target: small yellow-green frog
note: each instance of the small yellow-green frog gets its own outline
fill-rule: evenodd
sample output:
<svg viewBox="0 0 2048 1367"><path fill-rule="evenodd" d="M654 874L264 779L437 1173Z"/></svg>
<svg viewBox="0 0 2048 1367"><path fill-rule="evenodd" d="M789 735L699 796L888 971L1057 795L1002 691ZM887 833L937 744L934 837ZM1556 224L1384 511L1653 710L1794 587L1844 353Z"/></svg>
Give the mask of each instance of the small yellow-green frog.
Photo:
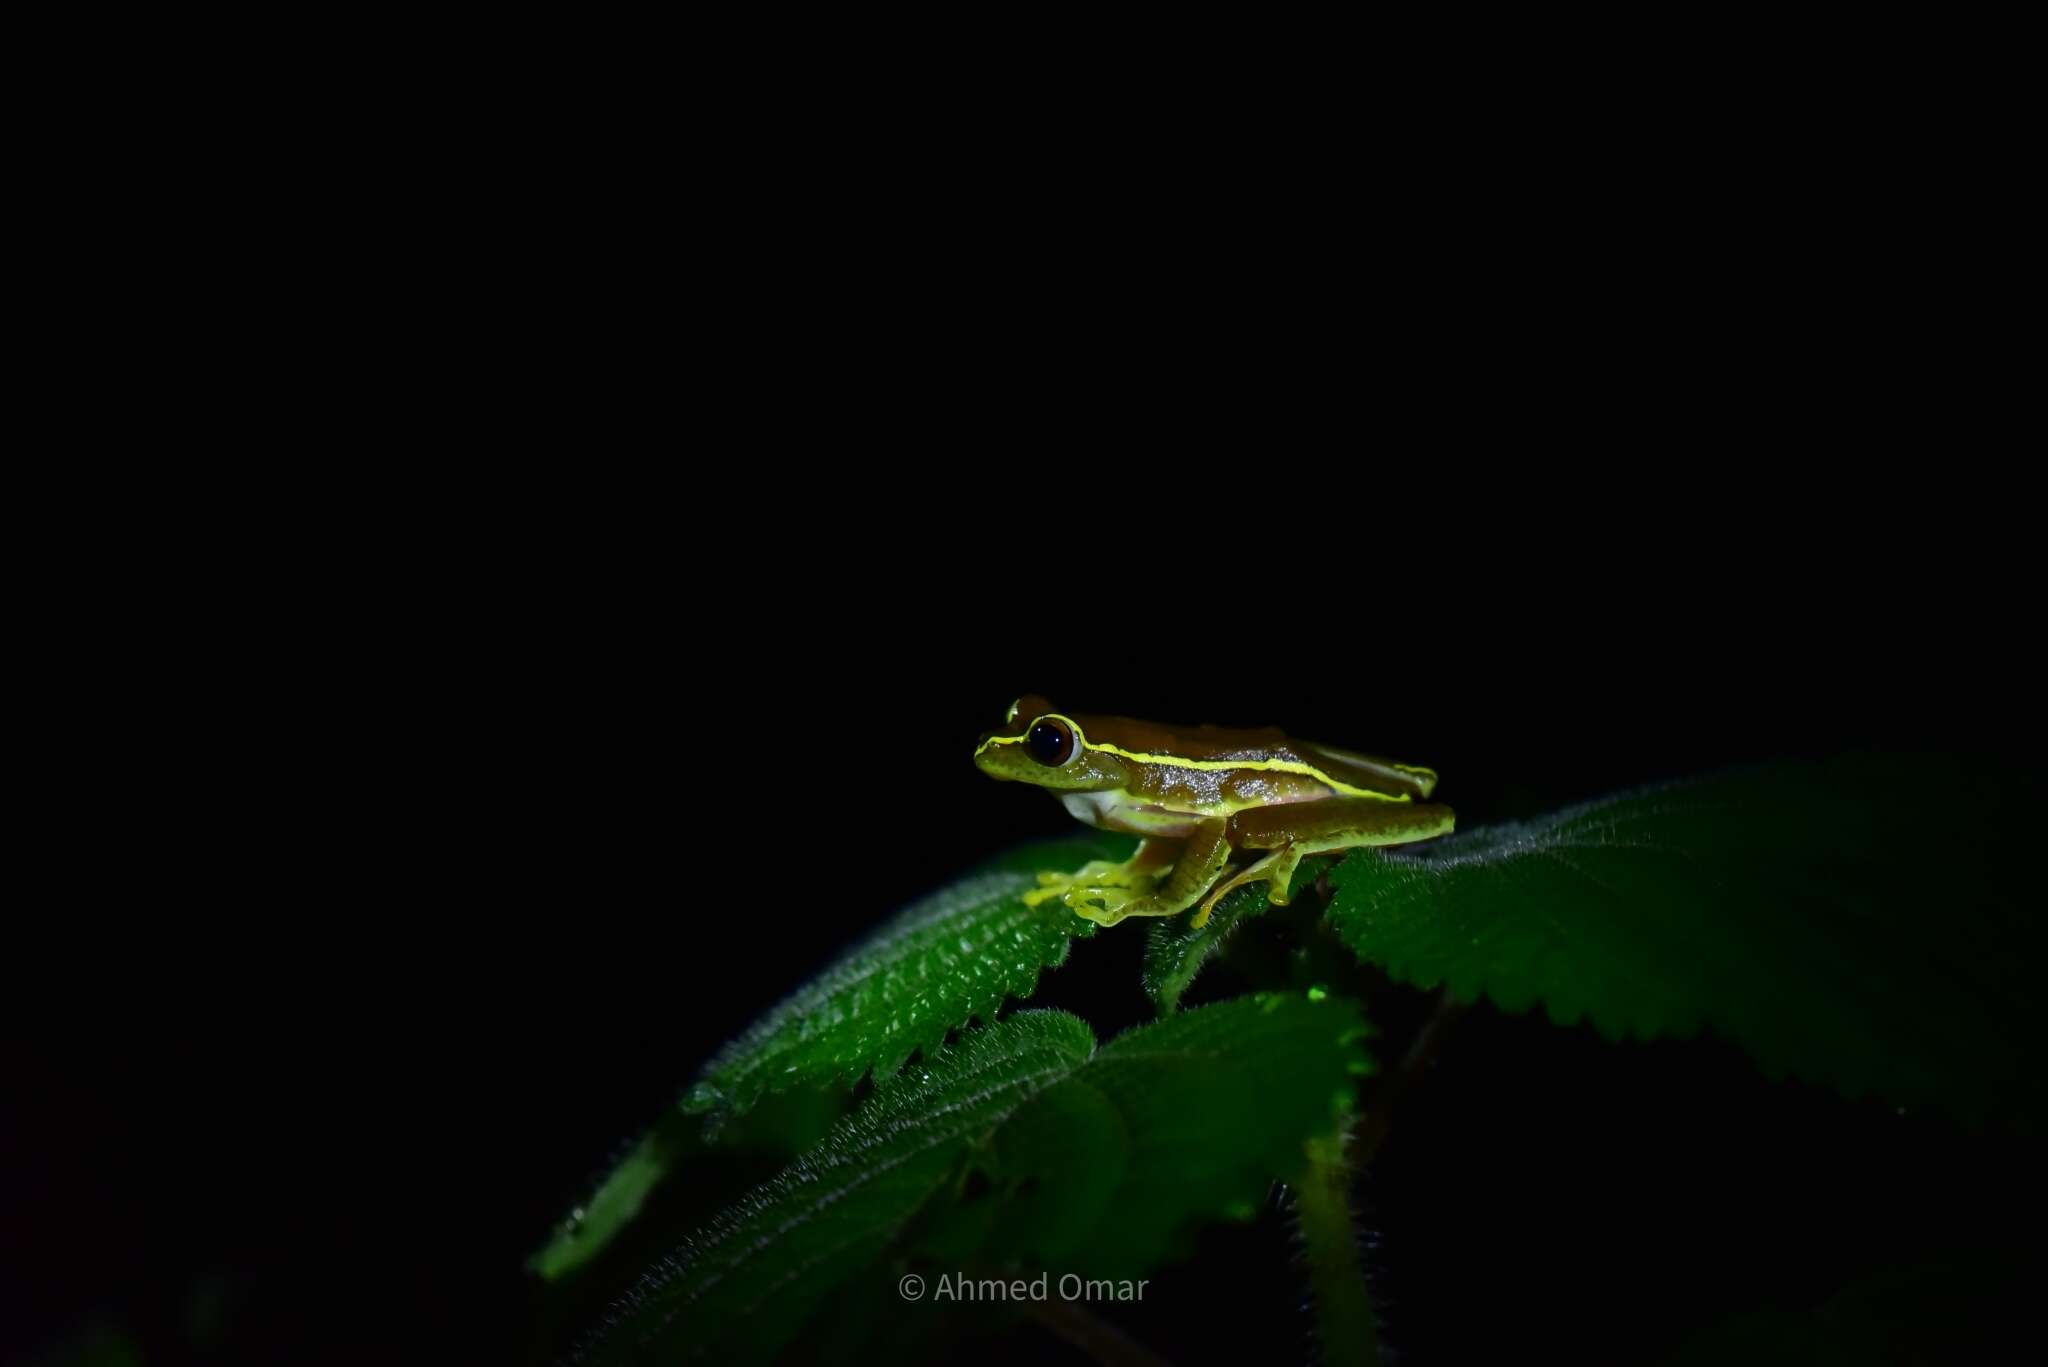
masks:
<svg viewBox="0 0 2048 1367"><path fill-rule="evenodd" d="M1282 905L1297 864L1307 854L1421 841L1453 830L1453 811L1424 801L1437 783L1434 771L1291 739L1277 729L1173 728L1124 718L1061 715L1045 699L1028 695L1011 705L1002 730L983 736L974 756L977 766L995 778L1030 783L1058 793L1070 814L1088 825L1144 836L1133 857L1121 865L1095 860L1072 874L1040 873L1040 888L1024 898L1032 906L1057 895L1078 915L1108 926L1130 916L1172 916L1201 901L1190 926L1202 926L1221 897L1247 882L1267 881L1269 901ZM1270 851L1226 877L1234 852Z"/></svg>

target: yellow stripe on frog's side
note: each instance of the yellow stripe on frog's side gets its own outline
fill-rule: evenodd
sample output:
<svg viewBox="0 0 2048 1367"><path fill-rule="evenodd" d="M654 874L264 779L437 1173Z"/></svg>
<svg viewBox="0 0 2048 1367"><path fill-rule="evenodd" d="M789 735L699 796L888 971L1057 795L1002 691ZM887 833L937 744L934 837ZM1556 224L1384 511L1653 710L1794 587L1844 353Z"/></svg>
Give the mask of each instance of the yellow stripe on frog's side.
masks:
<svg viewBox="0 0 2048 1367"><path fill-rule="evenodd" d="M1414 777L1426 786L1433 786L1439 777L1436 771L1425 766L1414 766L1393 761L1352 754L1332 747L1308 743L1310 748L1349 762L1382 766Z"/></svg>
<svg viewBox="0 0 2048 1367"><path fill-rule="evenodd" d="M1082 729L1071 717L1050 713L1070 726L1080 747L1144 764L1191 770L1216 772L1242 770L1290 773L1313 778L1343 795L1401 803L1411 802L1409 794L1391 795L1345 783L1313 765L1293 760L1199 760L1127 750L1111 744L1088 741ZM1004 737L994 735L977 748L977 754L995 745L1022 744L1029 736Z"/></svg>

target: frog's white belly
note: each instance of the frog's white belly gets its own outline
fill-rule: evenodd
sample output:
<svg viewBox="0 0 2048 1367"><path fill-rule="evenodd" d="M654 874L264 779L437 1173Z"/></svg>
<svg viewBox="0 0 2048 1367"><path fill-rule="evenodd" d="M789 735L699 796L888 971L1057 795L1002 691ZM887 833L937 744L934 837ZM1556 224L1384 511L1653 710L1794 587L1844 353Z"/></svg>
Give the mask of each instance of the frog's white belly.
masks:
<svg viewBox="0 0 2048 1367"><path fill-rule="evenodd" d="M1097 828L1153 836L1186 836L1206 817L1204 813L1172 810L1152 804L1137 803L1120 794L1108 792L1068 793L1061 796L1062 803L1073 819Z"/></svg>

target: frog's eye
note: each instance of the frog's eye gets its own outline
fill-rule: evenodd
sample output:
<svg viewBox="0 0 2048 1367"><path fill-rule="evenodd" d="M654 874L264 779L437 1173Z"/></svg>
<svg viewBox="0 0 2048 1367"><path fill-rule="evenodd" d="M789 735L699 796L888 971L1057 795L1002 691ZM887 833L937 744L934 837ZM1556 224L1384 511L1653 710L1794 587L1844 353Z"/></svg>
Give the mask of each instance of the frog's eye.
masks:
<svg viewBox="0 0 2048 1367"><path fill-rule="evenodd" d="M1033 758L1042 764L1052 767L1062 766L1074 757L1077 747L1074 730L1064 721L1055 717L1043 717L1034 723L1027 735L1026 746Z"/></svg>

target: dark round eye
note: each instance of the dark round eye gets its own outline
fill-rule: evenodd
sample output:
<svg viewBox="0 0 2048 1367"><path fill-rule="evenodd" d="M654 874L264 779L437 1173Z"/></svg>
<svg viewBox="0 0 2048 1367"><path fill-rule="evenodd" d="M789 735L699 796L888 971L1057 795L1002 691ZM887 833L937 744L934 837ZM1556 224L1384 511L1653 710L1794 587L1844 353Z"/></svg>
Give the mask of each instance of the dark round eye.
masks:
<svg viewBox="0 0 2048 1367"><path fill-rule="evenodd" d="M1045 718L1035 722L1028 734L1027 747L1034 759L1045 765L1057 767L1071 759L1075 753L1076 743L1072 729L1060 720Z"/></svg>

